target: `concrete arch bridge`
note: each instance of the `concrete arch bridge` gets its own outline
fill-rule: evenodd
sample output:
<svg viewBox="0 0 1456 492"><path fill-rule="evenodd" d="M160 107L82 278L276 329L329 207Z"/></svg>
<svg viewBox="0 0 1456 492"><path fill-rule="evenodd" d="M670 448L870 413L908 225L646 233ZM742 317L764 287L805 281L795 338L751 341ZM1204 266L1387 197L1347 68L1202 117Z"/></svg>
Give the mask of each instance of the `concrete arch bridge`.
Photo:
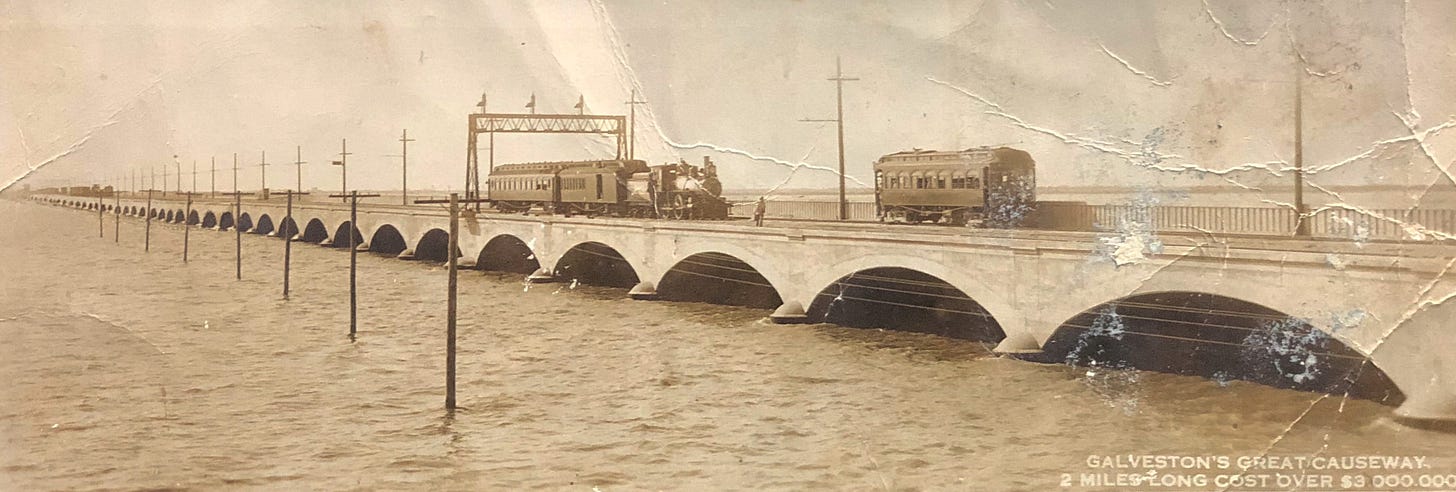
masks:
<svg viewBox="0 0 1456 492"><path fill-rule="evenodd" d="M1199 234L1107 234L800 222L760 228L741 222L693 222L480 213L462 218L458 254L466 265L520 273L536 281L569 280L628 287L633 298L721 302L771 308L774 321L896 327L984 341L996 351L1045 361L1126 366L1193 374L1228 374L1273 385L1338 393L1354 393L1399 405L1395 414L1411 419L1456 419L1456 303L1445 302L1456 295L1456 246L1429 242L1371 242ZM348 244L351 233L361 249L417 260L445 260L449 219L442 207L361 205L354 225L345 204L316 200L296 205L287 219L282 199L270 200L244 200L236 217L230 201L201 199L190 212L176 199L154 199L149 212L144 198L128 197L99 205L102 210L207 228L241 230L334 246ZM95 199L38 195L33 200L96 211Z"/></svg>

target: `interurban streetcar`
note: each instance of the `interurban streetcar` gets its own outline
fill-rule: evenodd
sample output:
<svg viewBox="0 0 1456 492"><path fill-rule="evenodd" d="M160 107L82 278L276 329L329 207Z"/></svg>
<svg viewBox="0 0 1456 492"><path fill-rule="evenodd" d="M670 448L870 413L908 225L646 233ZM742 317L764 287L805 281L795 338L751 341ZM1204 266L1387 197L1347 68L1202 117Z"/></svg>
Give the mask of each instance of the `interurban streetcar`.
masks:
<svg viewBox="0 0 1456 492"><path fill-rule="evenodd" d="M933 222L963 225L975 220L988 227L1014 227L1029 213L1035 202L1035 162L1027 152L1007 147L983 147L952 151L941 151L914 149L885 155L874 163L877 204L881 220L912 223Z"/></svg>

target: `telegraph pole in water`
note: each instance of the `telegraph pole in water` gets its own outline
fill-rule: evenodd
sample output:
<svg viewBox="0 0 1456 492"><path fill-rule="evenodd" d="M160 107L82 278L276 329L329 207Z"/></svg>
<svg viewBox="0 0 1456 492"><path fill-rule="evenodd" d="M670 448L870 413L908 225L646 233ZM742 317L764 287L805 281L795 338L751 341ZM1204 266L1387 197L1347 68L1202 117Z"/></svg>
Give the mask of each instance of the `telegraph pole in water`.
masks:
<svg viewBox="0 0 1456 492"><path fill-rule="evenodd" d="M233 153L233 176L234 192L231 194L234 196L233 227L236 239L235 247L236 255L236 279L241 281L241 239L240 216L240 201L241 193L238 188L237 171L238 173L237 154Z"/></svg>
<svg viewBox="0 0 1456 492"><path fill-rule="evenodd" d="M359 198L379 197L379 194L360 194L356 190L350 193L334 195L330 197L343 197L350 202L350 221L347 233L349 237L350 265L350 275L349 279L350 293L350 339L353 340L357 332L357 297L356 280L358 243L356 243L357 217L357 204Z"/></svg>
<svg viewBox="0 0 1456 492"><path fill-rule="evenodd" d="M449 241L447 257L448 284L447 289L447 331L446 354L446 387L445 404L447 411L452 412L456 409L456 360L458 272L458 266L455 252L459 249L459 226L458 221L461 209L459 195L452 192L448 200L416 200L415 204L431 204L448 203L450 216ZM467 198L464 202L480 202L485 200L478 198Z"/></svg>

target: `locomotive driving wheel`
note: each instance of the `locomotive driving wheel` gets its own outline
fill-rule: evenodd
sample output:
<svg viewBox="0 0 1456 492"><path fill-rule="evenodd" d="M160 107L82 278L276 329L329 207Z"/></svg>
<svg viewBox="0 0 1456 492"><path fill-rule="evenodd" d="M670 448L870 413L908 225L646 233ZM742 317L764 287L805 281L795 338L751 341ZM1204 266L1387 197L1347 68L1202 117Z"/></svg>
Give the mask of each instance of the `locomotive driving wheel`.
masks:
<svg viewBox="0 0 1456 492"><path fill-rule="evenodd" d="M690 206L687 200L684 196L679 194L673 196L668 214L671 219L687 219L690 212Z"/></svg>

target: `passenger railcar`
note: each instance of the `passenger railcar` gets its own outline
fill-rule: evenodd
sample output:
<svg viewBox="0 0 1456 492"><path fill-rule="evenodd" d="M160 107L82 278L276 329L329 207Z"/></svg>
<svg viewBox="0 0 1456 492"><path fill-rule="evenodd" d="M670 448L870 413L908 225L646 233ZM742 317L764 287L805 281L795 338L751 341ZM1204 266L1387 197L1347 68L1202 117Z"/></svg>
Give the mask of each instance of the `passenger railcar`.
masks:
<svg viewBox="0 0 1456 492"><path fill-rule="evenodd" d="M965 225L975 220L987 227L1013 227L1028 213L1035 202L1035 162L1027 152L1007 147L983 147L956 151L912 150L885 155L874 163L877 208L880 220L914 223L931 222Z"/></svg>

